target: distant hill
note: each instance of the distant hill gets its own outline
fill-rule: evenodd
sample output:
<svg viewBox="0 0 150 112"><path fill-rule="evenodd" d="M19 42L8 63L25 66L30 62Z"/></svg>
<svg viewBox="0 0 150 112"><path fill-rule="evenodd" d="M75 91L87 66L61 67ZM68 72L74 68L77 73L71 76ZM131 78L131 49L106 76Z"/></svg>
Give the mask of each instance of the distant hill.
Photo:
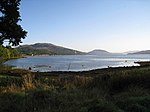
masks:
<svg viewBox="0 0 150 112"><path fill-rule="evenodd" d="M22 53L26 55L33 55L31 54L36 55L77 55L84 54L86 53L75 50L59 46L53 45L55 44L47 43L35 43L37 44L28 45L24 45L17 47L17 50Z"/></svg>
<svg viewBox="0 0 150 112"><path fill-rule="evenodd" d="M131 54L150 54L150 50L143 50L145 51L141 51L133 53L128 53Z"/></svg>
<svg viewBox="0 0 150 112"><path fill-rule="evenodd" d="M124 54L130 54L135 53L140 51L138 50L134 50L136 51L128 51L122 53Z"/></svg>
<svg viewBox="0 0 150 112"><path fill-rule="evenodd" d="M110 52L103 50L98 49L88 52L89 55L98 55L111 54Z"/></svg>

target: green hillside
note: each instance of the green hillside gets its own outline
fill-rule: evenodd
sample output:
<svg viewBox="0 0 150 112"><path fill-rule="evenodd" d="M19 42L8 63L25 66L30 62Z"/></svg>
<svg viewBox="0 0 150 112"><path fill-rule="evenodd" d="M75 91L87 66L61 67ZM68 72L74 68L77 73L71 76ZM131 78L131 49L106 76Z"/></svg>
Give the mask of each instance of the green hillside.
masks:
<svg viewBox="0 0 150 112"><path fill-rule="evenodd" d="M27 45L23 45L18 47L17 50L22 53L28 55L33 55L31 54L36 55L76 55L85 54L85 53L75 50L74 50L67 48L58 46L48 43L35 43L37 44Z"/></svg>

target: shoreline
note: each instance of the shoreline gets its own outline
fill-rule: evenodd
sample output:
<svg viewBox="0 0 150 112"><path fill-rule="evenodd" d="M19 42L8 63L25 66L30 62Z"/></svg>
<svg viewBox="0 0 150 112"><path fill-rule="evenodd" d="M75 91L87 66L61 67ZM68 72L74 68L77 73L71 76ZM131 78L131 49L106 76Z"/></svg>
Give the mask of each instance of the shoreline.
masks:
<svg viewBox="0 0 150 112"><path fill-rule="evenodd" d="M108 74L109 72L116 71L114 72L125 70L130 70L138 68L142 68L145 67L150 66L150 61L143 61L139 62L134 62L136 63L140 65L141 66L126 66L114 67L100 68L88 70L82 71L46 71L48 72L33 71L28 69L18 68L14 68L14 69L12 68L7 71L6 74L13 75L15 75L16 72L16 74L20 75L18 74L23 74L30 73L36 75L52 76L68 75L94 75L101 74L105 75L103 74ZM2 63L0 63L0 65L5 66L11 67L13 66L5 65ZM15 71L15 73L11 72L11 71ZM25 71L22 73L20 72ZM11 58L14 59L16 58Z"/></svg>
<svg viewBox="0 0 150 112"><path fill-rule="evenodd" d="M58 71L44 72L32 72L31 70L31 73L35 75L50 76L62 76L60 77L67 76L73 76L77 75L80 76L87 76L102 75L107 75L111 72L118 72L126 70L141 69L139 68L149 67L150 65L146 66L141 66L141 65L139 66L130 66L116 67L103 68L95 69L84 71ZM141 62L139 63L143 63L145 62ZM150 64L150 61L149 62Z"/></svg>
<svg viewBox="0 0 150 112"><path fill-rule="evenodd" d="M14 58L2 59L0 60L0 64L6 63L5 62L10 60L22 58L27 58L25 57L14 57Z"/></svg>
<svg viewBox="0 0 150 112"><path fill-rule="evenodd" d="M128 66L126 67L114 67L106 68L96 69L85 71L60 71L44 72L34 72L30 71L31 74L41 76L56 77L62 77L73 76L71 77L76 76L90 76L90 77L102 75L108 75L112 73L112 72L117 73L124 71L128 71L132 70L131 71L135 69L141 69L146 67L146 68L150 66Z"/></svg>
<svg viewBox="0 0 150 112"><path fill-rule="evenodd" d="M97 67L93 68L89 69L91 68L83 69L78 69L80 70L75 69L71 70L72 69L68 70L45 70L39 69L44 67L49 68L51 68L51 66L45 65L39 65L31 66L24 68L20 67L20 68L16 66L13 66L13 69L19 69L28 70L32 72L36 72L47 73L57 73L55 72L61 73L65 72L66 73L72 73L70 72L74 73L89 72L90 71L101 70L115 68L126 68L137 67L141 65L139 63L135 63L135 65L123 65L113 66L109 66ZM2 65L10 66L12 65L3 64L5 62L1 63Z"/></svg>
<svg viewBox="0 0 150 112"><path fill-rule="evenodd" d="M60 69L55 69L55 66L54 69L52 64L52 66L50 65L42 64L28 65L24 67L22 66L20 66L20 69L19 66L19 64L15 66L14 65L14 69L19 69L29 70L33 72L76 72L74 73L81 72L86 72L95 70L100 69L115 68L120 68L136 66L141 66L150 65L150 61L142 61L136 62L135 60L132 62L128 64L129 63L124 63L127 62L127 61L126 59L122 65L120 64L119 66L119 64L115 66L113 64L112 66L110 65L95 67L94 68L86 67L84 68L83 66L85 65L80 66L82 65L78 65L82 68L77 67L79 68L74 68L70 69L70 65L68 65L68 69L66 68L65 70L64 68ZM28 58L25 56L20 56L22 57L18 57L7 59L6 59L1 62L0 63L1 64L5 65L4 63L9 60L12 60L22 58ZM6 66L10 66L12 65L8 65Z"/></svg>
<svg viewBox="0 0 150 112"><path fill-rule="evenodd" d="M150 65L150 61L142 61L138 62L133 62L139 64L141 66L149 66Z"/></svg>

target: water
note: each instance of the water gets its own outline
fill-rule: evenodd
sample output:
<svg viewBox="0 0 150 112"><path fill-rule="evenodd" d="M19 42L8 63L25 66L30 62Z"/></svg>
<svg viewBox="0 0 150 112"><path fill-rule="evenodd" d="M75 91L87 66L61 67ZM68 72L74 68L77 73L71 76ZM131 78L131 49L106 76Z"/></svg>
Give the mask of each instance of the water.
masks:
<svg viewBox="0 0 150 112"><path fill-rule="evenodd" d="M141 61L150 61L150 55L146 54L144 55L100 55L102 56L94 55L74 55L56 56L30 56L26 58L22 58L18 59L10 60L4 63L4 64L9 65L16 66L14 67L20 68L29 69L30 66L33 71L47 72L50 71L83 71L95 69L102 68L112 67L131 66L139 66L139 65L134 63L134 62Z"/></svg>

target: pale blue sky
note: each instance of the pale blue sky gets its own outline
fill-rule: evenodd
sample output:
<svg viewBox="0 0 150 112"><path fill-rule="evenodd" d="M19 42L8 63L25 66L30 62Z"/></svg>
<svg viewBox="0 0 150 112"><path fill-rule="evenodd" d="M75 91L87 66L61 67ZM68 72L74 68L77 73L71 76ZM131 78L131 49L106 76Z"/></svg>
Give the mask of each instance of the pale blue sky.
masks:
<svg viewBox="0 0 150 112"><path fill-rule="evenodd" d="M28 31L28 36L23 40L23 44L31 44L39 42L53 43L54 44L82 51L89 51L95 49L103 49L107 50L111 52L121 52L135 50L145 50L150 49L150 0L22 0L20 8L21 16L22 19L21 24L24 29Z"/></svg>

